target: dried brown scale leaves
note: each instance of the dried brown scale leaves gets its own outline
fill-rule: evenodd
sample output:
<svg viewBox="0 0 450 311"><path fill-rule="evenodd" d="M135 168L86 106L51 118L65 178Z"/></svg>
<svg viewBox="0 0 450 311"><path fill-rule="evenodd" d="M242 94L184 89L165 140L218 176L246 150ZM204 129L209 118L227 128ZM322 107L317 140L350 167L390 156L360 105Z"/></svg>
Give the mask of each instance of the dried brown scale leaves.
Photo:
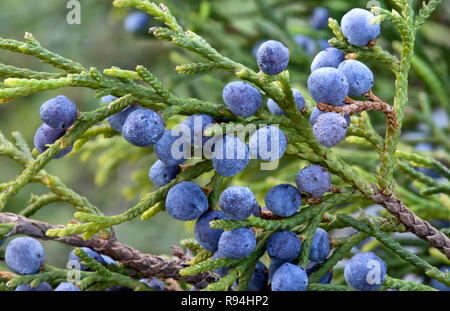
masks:
<svg viewBox="0 0 450 311"><path fill-rule="evenodd" d="M398 129L398 123L395 112L394 108L386 103L383 102L376 96L370 91L364 96L370 100L366 101L362 101L354 100L348 97L345 98L344 101L347 105L337 107L325 104L321 102L317 103L317 108L322 111L327 112L334 112L338 113L342 115L351 115L365 111L375 110L383 112L385 114L388 125L393 127L394 129Z"/></svg>
<svg viewBox="0 0 450 311"><path fill-rule="evenodd" d="M371 196L371 199L385 208L392 214L399 219L406 229L408 231L413 233L420 238L426 241L436 248L438 249L450 259L450 239L446 235L435 228L430 224L416 215L410 210L399 200L392 194L388 195L383 194L375 185L373 185L375 194Z"/></svg>
<svg viewBox="0 0 450 311"><path fill-rule="evenodd" d="M145 277L156 277L165 279L170 278L192 284L201 289L218 280L218 276L209 272L203 272L198 274L187 276L180 276L179 271L184 268L189 266L186 262L178 258L169 259L158 256L143 253L129 246L114 239L105 240L99 236L94 236L88 240L83 240L82 235L75 235L67 237L55 238L46 236L45 232L50 229L63 228L63 226L58 226L35 220L11 213L0 213L0 223L14 223L14 227L8 235L11 236L21 234L44 240L52 240L61 242L76 247L89 247L95 251L108 256L139 272Z"/></svg>

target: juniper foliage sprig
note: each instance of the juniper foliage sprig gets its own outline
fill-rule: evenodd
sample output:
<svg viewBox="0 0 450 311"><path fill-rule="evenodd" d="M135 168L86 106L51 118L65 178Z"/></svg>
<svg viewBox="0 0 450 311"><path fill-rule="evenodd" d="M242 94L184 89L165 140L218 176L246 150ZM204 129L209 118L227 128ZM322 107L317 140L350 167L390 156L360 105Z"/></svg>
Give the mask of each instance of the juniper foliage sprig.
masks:
<svg viewBox="0 0 450 311"><path fill-rule="evenodd" d="M56 154L73 143L76 151L90 153L98 151L88 143L103 137L102 147L110 150L121 149L114 138L118 133L103 122L107 117L136 102L160 113L164 120L177 115L208 114L221 124L210 127L205 135L211 136L227 124L255 125L266 124L278 124L287 134L289 142L287 154L294 158L322 165L332 173L342 187L339 191L324 196L318 204L307 204L291 217L280 219L265 219L253 216L243 220L214 220L210 227L228 230L244 227L251 227L258 232L258 242L255 251L244 259L211 258L213 254L203 249L194 240L181 241L194 255L180 272L181 277L224 267L232 267L228 275L206 286L205 290L228 290L238 278L237 290L245 290L258 260L263 255L266 241L274 231L291 230L306 236L298 263L306 267L312 236L319 226L328 230L351 226L359 232L336 242L334 251L309 278L308 290L350 290L348 286L337 284L328 285L318 284L319 280L341 260L349 256L353 247L371 236L411 265L423 269L426 275L449 285L449 278L425 260L411 253L387 234L412 230L401 217L386 215L373 219L362 216L356 219L344 214L334 214L335 207L348 202L365 203L374 201L375 192L372 182L387 197L396 192L421 216L444 215L450 210L444 195L450 193L448 183L440 183L413 169L412 164L434 169L448 179L450 175L448 167L433 158L404 151L399 148L399 138L404 121L408 99L408 76L411 65L423 73L431 70L413 55L416 32L441 1L435 0L425 3L416 15L409 1L398 1L400 11L379 9L375 22L391 22L400 33L401 43L396 49L400 55L395 55L377 45L359 48L351 45L345 40L337 20L329 19L329 25L335 37L330 40L330 44L357 58L377 60L389 66L396 80L393 107L399 128L388 123L384 138L375 131L366 112L354 117L348 133L356 139L347 138L347 142L370 147L380 161L375 174L353 166L339 148L331 150L319 145L314 137L309 120L312 105L307 98L306 111L299 112L296 108L289 70L272 77L256 71L222 54L197 33L183 28L167 6L147 0L114 0L113 5L119 8L133 7L146 12L166 25L149 29L155 37L192 52L204 60L177 65L176 70L179 74L193 74L224 70L254 85L265 95L271 98L286 112L286 116L275 116L262 109L251 118L245 120L232 114L224 104L193 98L183 98L176 95L148 69L139 64L135 70L125 70L115 66L101 71L93 67L88 69L78 63L46 49L29 32L25 36L25 42L0 38L0 49L32 56L62 71L58 73L37 71L0 63L0 101L5 102L39 92L67 87L85 87L94 90L97 97L109 94L118 97L112 103L99 105L96 109L80 113L77 120L64 136L39 155L32 152L19 132L13 132L11 142L0 131L0 155L8 157L26 167L17 177L0 185L0 210L6 207L10 199L30 182L40 182L50 191L40 196L33 195L21 214L28 217L47 205L56 202L64 202L76 209L74 216L78 222L47 230L47 237L61 239L80 234L86 241L98 234L107 241L112 238L111 227L139 217L145 221L165 210L164 201L169 189L177 183L194 179L212 170L211 161L201 161L186 169L169 184L143 196L137 204L119 215L107 216L85 198L69 188L56 177L46 172L44 168ZM96 262L79 248L74 251L94 272L82 272L81 289L97 289L115 285L120 285L140 290L149 290L148 286L122 273L112 271ZM285 21L273 14L263 1L257 1L259 9L284 36L294 55L294 60L301 63L307 58L295 43ZM13 276L7 285L14 286L30 283L34 286L41 282L61 280L67 276L67 271L47 266L40 274L27 276ZM407 176L425 185L420 194L430 197L430 209L419 208L426 201L397 184L393 176L396 167ZM224 178L215 173L206 186L210 207L216 207ZM388 277L383 288L406 290L430 290L427 286ZM132 156L141 157L142 153L132 151L114 157L108 162L106 172ZM7 236L14 226L8 223L1 225L0 235ZM436 88L437 78L427 78L426 83ZM435 129L442 139L446 135ZM436 196L437 192L443 194L439 200Z"/></svg>

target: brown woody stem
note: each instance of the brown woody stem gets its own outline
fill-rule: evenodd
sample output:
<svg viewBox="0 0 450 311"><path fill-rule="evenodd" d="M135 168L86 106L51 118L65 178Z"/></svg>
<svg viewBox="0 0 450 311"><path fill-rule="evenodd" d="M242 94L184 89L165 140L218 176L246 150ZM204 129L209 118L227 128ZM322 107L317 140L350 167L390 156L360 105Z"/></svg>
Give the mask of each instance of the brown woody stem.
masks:
<svg viewBox="0 0 450 311"><path fill-rule="evenodd" d="M83 240L82 235L75 235L67 237L57 238L49 237L45 234L49 229L60 228L63 226L57 226L44 222L29 219L25 217L11 213L0 213L0 223L14 223L14 227L6 236L10 236L22 234L32 237L44 240L53 240L77 247L88 247L99 253L109 256L140 273L145 277L151 277L153 276L165 279L171 278L195 285L198 288L204 288L210 283L218 281L218 276L209 272L202 272L194 275L182 276L178 273L182 269L189 266L186 262L178 258L169 259L149 254L143 253L130 246L113 239L104 239L99 236L94 236L88 240Z"/></svg>
<svg viewBox="0 0 450 311"><path fill-rule="evenodd" d="M426 241L438 249L450 259L450 238L435 228L430 224L416 215L404 205L401 201L396 198L394 194L388 195L383 194L374 184L374 190L375 194L371 196L371 199L385 208L405 225L406 230L413 233L420 238Z"/></svg>

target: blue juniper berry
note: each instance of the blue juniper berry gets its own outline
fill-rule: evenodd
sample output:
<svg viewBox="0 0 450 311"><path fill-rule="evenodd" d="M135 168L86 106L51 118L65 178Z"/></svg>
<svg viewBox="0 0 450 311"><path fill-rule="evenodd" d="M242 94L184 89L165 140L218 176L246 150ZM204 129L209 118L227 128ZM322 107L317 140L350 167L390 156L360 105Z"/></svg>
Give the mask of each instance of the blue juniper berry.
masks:
<svg viewBox="0 0 450 311"><path fill-rule="evenodd" d="M286 137L282 131L277 127L272 125L268 125L261 128L256 131L250 136L249 145L249 149L251 154L256 158L265 161L271 161L280 159L284 154L286 150L287 146L287 141Z"/></svg>
<svg viewBox="0 0 450 311"><path fill-rule="evenodd" d="M336 145L345 139L347 131L348 126L347 122L344 117L337 113L333 112L327 112L317 117L314 123L313 128L313 133L316 140L322 145L326 147L331 147Z"/></svg>
<svg viewBox="0 0 450 311"><path fill-rule="evenodd" d="M18 274L24 275L27 274L37 274L41 267L46 261L45 254L42 246L40 242L34 238L28 237L19 237L14 239L7 245L5 253L5 261L7 266L13 271Z"/></svg>
<svg viewBox="0 0 450 311"><path fill-rule="evenodd" d="M259 91L255 87L248 83L243 81L234 81L229 83L224 87L223 92L223 99L230 111L240 117L247 118L251 116L261 107L262 103L262 97Z"/></svg>
<svg viewBox="0 0 450 311"><path fill-rule="evenodd" d="M192 182L188 182L184 181L173 186L168 192L165 203L166 209L170 216L176 219L185 221L199 218L208 208L208 201L206 196L200 187L196 184Z"/></svg>
<svg viewBox="0 0 450 311"><path fill-rule="evenodd" d="M290 263L285 263L277 269L273 275L272 279L271 286L272 291L305 291L307 287L308 283L308 277L304 268Z"/></svg>
<svg viewBox="0 0 450 311"><path fill-rule="evenodd" d="M41 118L46 124L55 129L64 130L68 128L73 124L77 117L78 113L76 105L68 98L62 94L58 96L50 99L42 104L40 108L40 114Z"/></svg>
<svg viewBox="0 0 450 311"><path fill-rule="evenodd" d="M160 187L164 186L176 177L180 171L180 167L177 165L171 166L166 164L160 160L157 160L150 168L149 173L149 177L152 182L156 185Z"/></svg>
<svg viewBox="0 0 450 311"><path fill-rule="evenodd" d="M296 181L297 187L299 191L307 193L314 197L320 197L331 188L331 177L327 169L321 166L312 164L306 167L299 171L296 176Z"/></svg>
<svg viewBox="0 0 450 311"><path fill-rule="evenodd" d="M368 45L371 40L376 40L380 34L380 25L376 24L372 25L371 22L374 17L372 13L364 9L358 8L354 8L346 13L341 20L341 25L342 33L349 43L353 45L362 47Z"/></svg>
<svg viewBox="0 0 450 311"><path fill-rule="evenodd" d="M257 52L257 63L261 71L267 74L271 75L275 75L280 73L285 70L289 62L289 52L288 48L284 46L281 42L274 40L268 40L262 44L259 48Z"/></svg>
<svg viewBox="0 0 450 311"><path fill-rule="evenodd" d="M230 186L223 191L219 199L219 205L225 216L231 219L241 220L246 218L250 216L255 210L255 208L259 206L254 195L251 190L247 187L237 186Z"/></svg>
<svg viewBox="0 0 450 311"><path fill-rule="evenodd" d="M343 102L343 101L348 94L349 86L348 82L345 76L335 68L331 67L323 67L313 71L310 75L307 81L308 89L312 98L318 103L319 102L331 105L337 105Z"/></svg>
<svg viewBox="0 0 450 311"><path fill-rule="evenodd" d="M138 109L130 113L125 122L122 130L122 134L125 139L132 144L136 146L142 147L146 147L150 146L154 144L161 138L164 133L164 129L165 125L163 120L157 113L150 109Z"/></svg>
<svg viewBox="0 0 450 311"><path fill-rule="evenodd" d="M194 231L197 242L205 249L213 252L217 250L220 237L224 231L223 229L215 229L211 228L210 223L211 221L221 219L227 219L223 211L215 210L205 212L198 220L195 225Z"/></svg>
<svg viewBox="0 0 450 311"><path fill-rule="evenodd" d="M287 217L291 216L300 208L301 204L301 196L296 187L289 184L280 184L271 188L267 193L265 197L265 203L267 208L273 213L278 216Z"/></svg>
<svg viewBox="0 0 450 311"><path fill-rule="evenodd" d="M229 231L225 231L221 236L219 240L218 246L218 250L220 254L227 258L237 259L246 257L255 249L256 245L256 239L254 234L251 228L246 227L242 227Z"/></svg>
<svg viewBox="0 0 450 311"><path fill-rule="evenodd" d="M217 173L223 176L228 177L233 176L239 173L244 170L247 165L250 161L249 150L246 144L241 140L237 137L232 135L226 135L221 139L219 138L214 145L214 151L212 157L213 166Z"/></svg>

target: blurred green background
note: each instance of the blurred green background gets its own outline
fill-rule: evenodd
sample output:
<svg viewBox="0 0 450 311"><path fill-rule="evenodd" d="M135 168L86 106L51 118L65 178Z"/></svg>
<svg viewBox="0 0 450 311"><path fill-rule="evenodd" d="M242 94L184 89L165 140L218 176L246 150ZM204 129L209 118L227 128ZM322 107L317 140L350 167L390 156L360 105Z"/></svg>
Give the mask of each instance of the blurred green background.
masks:
<svg viewBox="0 0 450 311"><path fill-rule="evenodd" d="M92 66L101 70L114 66L132 70L139 64L146 66L178 95L195 97L220 102L223 85L236 78L219 70L211 74L181 76L176 73L175 65L195 61L198 57L146 34L134 35L126 32L123 26L124 18L133 10L115 9L111 0L81 0L81 24L69 25L66 21L67 8L65 0L1 0L0 5L0 37L22 40L25 32L30 32L48 49L81 63L86 67ZM211 1L184 1L169 0L164 2L185 28L191 29L203 36L222 53L252 68L257 69L252 53L253 46L261 39L277 39L291 48L290 74L294 86L307 96L306 82L312 57L297 47L292 48L292 39L285 34L307 34L314 38L331 38L331 31L327 29L318 31L309 28L308 19L314 7L320 5L330 9L332 17L339 21L344 13L354 7L366 7L367 1L346 1L342 0L322 1L237 1L233 0ZM58 176L70 187L87 198L107 215L118 214L133 206L142 194L151 190L153 186L146 174L156 157L146 150L138 160L130 158L106 168L101 140L85 146L96 144L99 150L91 153L74 152L60 160L51 161L45 169ZM448 90L450 34L448 20L450 13L450 1L444 1L419 34L416 43L418 56L435 77L435 81L427 82L427 74L413 68L411 75L410 101L405 131L417 131L420 123L419 100L425 93L433 109L443 107L448 110ZM0 129L8 138L12 130L20 130L31 147L35 130L40 126L39 107L44 101L60 94L67 95L82 111L91 110L101 101L93 96L92 90L80 88L66 88L33 95L0 105ZM172 219L164 212L148 221L134 220L116 227L117 238L143 251L155 254L168 254L172 244L179 244L180 239L193 236L193 225ZM373 71L375 78L374 93L391 104L394 94L393 77L384 65L374 62L366 62ZM33 218L56 224L65 224L72 219L73 209L65 204L52 204L41 209ZM0 51L0 62L43 71L53 70L50 66L40 63L31 57ZM63 268L71 248L57 242L43 242L49 263ZM25 207L31 193L40 194L47 193L42 186L35 184L28 186L9 202L6 210L16 212ZM279 180L273 178L274 172L242 177L233 183L251 184L255 179L260 181L251 190L267 189ZM23 169L12 160L0 158L0 182L5 182L16 176ZM394 52L393 42L400 40L398 34L391 24L383 23L379 44ZM282 175L287 180L298 171L299 163L291 163L288 158L279 168L293 173ZM370 114L377 130L384 133L384 116L376 112ZM281 30L276 24L276 20L287 20L287 27ZM392 1L379 1L384 8L392 8ZM375 158L364 163L372 169L375 165ZM265 16L260 3L267 6L269 15ZM431 136L422 139L439 145ZM161 25L158 21L151 20L150 26ZM257 193L261 203L265 192ZM137 148L127 144L123 144L124 148Z"/></svg>

